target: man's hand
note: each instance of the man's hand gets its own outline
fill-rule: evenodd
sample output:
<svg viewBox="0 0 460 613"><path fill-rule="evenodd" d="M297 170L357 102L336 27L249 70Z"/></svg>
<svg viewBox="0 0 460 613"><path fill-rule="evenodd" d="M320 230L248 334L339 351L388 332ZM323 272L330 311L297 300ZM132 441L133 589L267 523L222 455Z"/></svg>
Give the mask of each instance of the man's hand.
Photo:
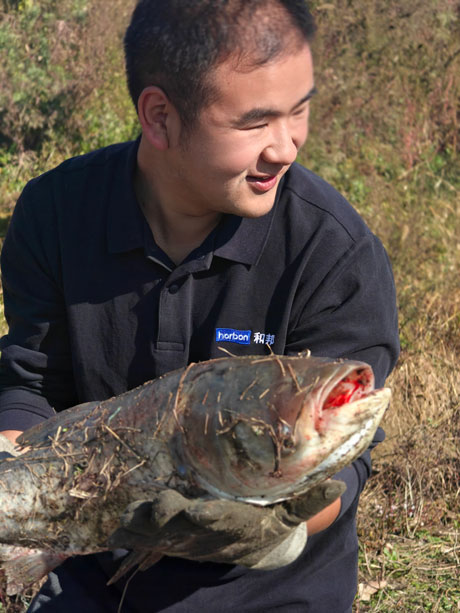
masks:
<svg viewBox="0 0 460 613"><path fill-rule="evenodd" d="M0 461L10 457L14 457L20 454L15 448L14 442L15 438L14 437L12 441L10 437L5 436L5 433L0 433ZM16 433L21 435L21 432Z"/></svg>
<svg viewBox="0 0 460 613"><path fill-rule="evenodd" d="M130 504L121 518L121 527L109 539L109 547L144 550L201 561L208 561L243 565L248 567L266 570L281 567L294 561L304 549L307 538L306 521L334 502L345 490L345 484L340 481L326 481L303 495L288 501L265 507L222 499L187 499L174 490L163 490L151 501L140 501Z"/></svg>

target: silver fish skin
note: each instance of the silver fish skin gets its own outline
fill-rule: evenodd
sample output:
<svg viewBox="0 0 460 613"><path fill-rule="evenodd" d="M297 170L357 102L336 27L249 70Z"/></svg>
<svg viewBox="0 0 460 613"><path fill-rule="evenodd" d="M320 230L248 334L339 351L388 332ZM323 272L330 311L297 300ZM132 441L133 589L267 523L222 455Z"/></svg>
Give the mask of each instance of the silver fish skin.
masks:
<svg viewBox="0 0 460 613"><path fill-rule="evenodd" d="M0 462L0 543L54 555L56 561L44 564L43 575L68 556L107 551L107 538L119 527L119 516L130 502L153 497L155 491L171 488L188 497L204 496L224 498L262 505L271 504L303 493L352 462L368 447L390 399L390 389L375 390L372 369L365 363L347 360L331 360L300 355L294 357L270 355L224 358L198 363L170 373L119 396L102 402L87 403L64 411L24 433L17 441L27 450L19 456ZM0 548L0 557L6 559L5 548Z"/></svg>

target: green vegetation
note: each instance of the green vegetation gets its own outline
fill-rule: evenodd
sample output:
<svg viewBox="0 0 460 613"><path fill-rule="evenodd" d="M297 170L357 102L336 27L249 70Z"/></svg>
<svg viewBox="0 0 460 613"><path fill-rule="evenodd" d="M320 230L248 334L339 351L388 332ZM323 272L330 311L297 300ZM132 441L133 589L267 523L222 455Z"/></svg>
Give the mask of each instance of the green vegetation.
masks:
<svg viewBox="0 0 460 613"><path fill-rule="evenodd" d="M360 584L360 589L356 604L356 613L371 611L377 612L412 611L422 612L433 611L458 611L457 604L460 600L460 590L457 571L459 566L458 547L453 539L454 533L434 537L426 532L419 532L412 539L390 536L382 552L377 555L368 553L364 546L361 550L361 566L369 577L376 577Z"/></svg>
<svg viewBox="0 0 460 613"><path fill-rule="evenodd" d="M305 164L329 181L350 199L386 246L394 267L400 310L402 356L389 382L395 396L384 425L388 438L375 452L375 473L362 496L358 526L361 541L360 588L355 607L356 613L371 611L452 612L460 610L460 526L460 386L457 357L460 351L460 199L459 118L460 82L460 6L458 0L405 0L336 0L332 3L312 1L319 27L314 49L319 94L312 103L311 134L301 158ZM15 200L26 181L70 156L137 135L136 118L124 84L121 36L133 3L120 0L0 0L0 48L3 60L0 69L0 237L4 235ZM0 610L24 611L24 601L11 599Z"/></svg>
<svg viewBox="0 0 460 613"><path fill-rule="evenodd" d="M21 190L27 180L65 159L111 143L130 139L137 135L136 116L125 86L121 42L124 28L133 3L119 1L108 3L86 0L3 0L3 12L0 8L0 49L2 57L0 68L0 206L3 216L0 222L0 233L5 233L3 220L10 213Z"/></svg>

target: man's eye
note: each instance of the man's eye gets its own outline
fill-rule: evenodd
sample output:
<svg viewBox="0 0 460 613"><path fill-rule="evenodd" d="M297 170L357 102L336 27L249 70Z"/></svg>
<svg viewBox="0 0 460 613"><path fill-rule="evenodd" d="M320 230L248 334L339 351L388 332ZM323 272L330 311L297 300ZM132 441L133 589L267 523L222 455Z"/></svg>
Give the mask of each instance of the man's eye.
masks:
<svg viewBox="0 0 460 613"><path fill-rule="evenodd" d="M249 130L256 130L261 129L267 126L269 124L263 123L265 124L259 124L251 126L249 126L246 128L244 129Z"/></svg>
<svg viewBox="0 0 460 613"><path fill-rule="evenodd" d="M302 108L297 110L294 112L294 116L302 116L306 111L308 107L306 106Z"/></svg>

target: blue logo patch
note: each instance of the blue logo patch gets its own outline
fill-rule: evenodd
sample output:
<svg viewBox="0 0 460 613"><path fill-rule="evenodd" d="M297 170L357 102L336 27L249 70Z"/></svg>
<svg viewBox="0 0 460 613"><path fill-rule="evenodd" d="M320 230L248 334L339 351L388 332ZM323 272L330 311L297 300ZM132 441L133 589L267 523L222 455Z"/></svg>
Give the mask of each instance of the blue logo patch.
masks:
<svg viewBox="0 0 460 613"><path fill-rule="evenodd" d="M223 328L217 328L216 331L216 342L228 342L249 345L251 341L251 330L239 330Z"/></svg>

